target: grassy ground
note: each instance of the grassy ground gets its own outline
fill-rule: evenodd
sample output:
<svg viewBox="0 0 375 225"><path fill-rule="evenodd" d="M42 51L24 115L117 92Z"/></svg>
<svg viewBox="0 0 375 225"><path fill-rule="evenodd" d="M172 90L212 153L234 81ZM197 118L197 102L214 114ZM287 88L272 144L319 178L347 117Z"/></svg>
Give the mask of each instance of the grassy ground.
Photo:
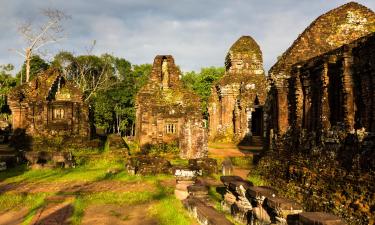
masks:
<svg viewBox="0 0 375 225"><path fill-rule="evenodd" d="M24 217L23 225L30 224L37 211L47 204L46 198L57 195L68 196L74 196L73 205L73 213L70 219L71 223L75 225L81 224L87 213L88 208L94 206L105 206L112 205L128 207L139 206L145 206L146 214L141 216L151 217L157 220L159 224L179 224L184 225L195 223L183 208L182 203L174 197L173 191L174 187L174 177L169 175L145 176L130 175L124 170L126 161L125 157L120 157L115 153L111 153L106 147L101 150L77 150L74 154L79 165L75 168L65 169L52 169L30 170L24 165L0 173L0 220L2 212L27 208L28 212ZM232 164L238 168L251 170L250 175L247 179L257 185L266 185L265 181L252 170L252 155L244 156L230 156ZM71 185L95 185L103 182L107 185L98 190L74 191L67 191L63 188L58 191L54 189L48 190L48 185L60 186ZM221 211L222 196L215 187L211 187L209 194L217 209ZM170 162L174 165L186 166L189 161L177 158L169 157ZM124 221L130 220L129 215L124 215L113 209L109 216L120 218ZM33 191L32 187L47 186L41 191ZM216 157L219 167L224 158ZM10 190L1 190L8 185L13 185ZM123 187L116 191L110 185ZM219 181L220 174L211 176ZM222 148L219 144L216 148ZM129 190L125 189L129 185ZM227 215L231 221L231 216Z"/></svg>
<svg viewBox="0 0 375 225"><path fill-rule="evenodd" d="M17 210L26 207L29 211L24 220L23 224L29 224L37 211L39 209L46 204L45 198L49 196L62 195L74 195L73 210L73 214L70 220L73 224L81 224L86 208L92 205L122 205L126 206L153 203L146 216L155 217L162 224L192 224L192 220L184 210L181 202L174 197L173 191L173 187L164 185L163 182L171 181L173 177L169 175L143 176L129 175L124 171L125 163L125 159L117 159L104 151L100 156L89 160L81 161L79 165L75 168L67 169L52 169L30 170L24 165L0 173L0 193L3 192L0 196L0 215L9 210ZM16 187L20 187L31 184L34 185L38 184L47 186L51 183L65 185L70 182L95 184L104 181L110 185L112 181L119 185L124 186L125 191L111 191L111 189L88 192L72 192L66 193L62 191L56 192L46 190L40 193L24 192L16 192L12 189L7 191L1 191L1 189L7 185L13 185ZM146 189L126 191L126 185L144 185ZM186 162L182 160L176 160L175 164L185 164ZM118 216L115 212L112 216ZM120 171L115 173L111 171Z"/></svg>

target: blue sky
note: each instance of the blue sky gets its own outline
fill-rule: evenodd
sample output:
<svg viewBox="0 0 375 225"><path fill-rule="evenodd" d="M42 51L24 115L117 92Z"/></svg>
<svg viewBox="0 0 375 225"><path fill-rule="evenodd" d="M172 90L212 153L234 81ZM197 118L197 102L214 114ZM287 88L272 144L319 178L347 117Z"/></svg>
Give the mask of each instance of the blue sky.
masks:
<svg viewBox="0 0 375 225"><path fill-rule="evenodd" d="M65 50L78 54L84 54L93 41L96 39L95 54L109 53L125 58L134 64L151 63L156 54L172 54L183 71L198 70L202 67L213 66L223 66L226 53L231 45L242 35L250 35L257 41L263 52L264 66L267 71L276 62L276 58L284 52L304 29L317 17L329 10L349 2L345 0L158 0L26 0L0 0L0 64L11 63L15 65L17 70L23 61L21 57L8 49L23 49L24 41L17 32L18 25L25 21L32 21L37 24L41 19L40 10L44 8L57 8L70 15L71 19L64 23L66 38L60 43L49 45L44 48L48 53L42 57L48 60L58 51ZM375 11L375 0L360 0L356 1Z"/></svg>

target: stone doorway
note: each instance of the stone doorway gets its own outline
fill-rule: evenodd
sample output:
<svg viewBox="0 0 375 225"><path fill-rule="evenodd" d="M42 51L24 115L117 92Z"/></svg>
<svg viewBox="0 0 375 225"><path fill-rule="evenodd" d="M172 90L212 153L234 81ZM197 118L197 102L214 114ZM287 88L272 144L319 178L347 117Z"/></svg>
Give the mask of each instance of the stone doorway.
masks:
<svg viewBox="0 0 375 225"><path fill-rule="evenodd" d="M252 112L251 119L251 130L252 136L262 136L263 130L263 109L262 107L258 107L254 109L256 110Z"/></svg>

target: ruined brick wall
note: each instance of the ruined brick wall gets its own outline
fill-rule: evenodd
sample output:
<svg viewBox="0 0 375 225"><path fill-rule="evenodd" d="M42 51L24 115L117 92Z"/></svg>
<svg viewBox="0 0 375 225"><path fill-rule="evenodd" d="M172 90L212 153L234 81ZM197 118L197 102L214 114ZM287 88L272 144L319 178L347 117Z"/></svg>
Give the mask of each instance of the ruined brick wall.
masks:
<svg viewBox="0 0 375 225"><path fill-rule="evenodd" d="M80 90L73 85L62 76L58 70L52 68L44 72L31 81L15 88L11 92L8 97L8 101L12 114L12 126L13 130L21 129L25 130L27 135L34 137L42 136L46 137L59 136L74 136L89 137L90 134L88 118L88 107L83 101L83 96Z"/></svg>
<svg viewBox="0 0 375 225"><path fill-rule="evenodd" d="M288 80L288 117L290 128L275 144L277 148L268 152L266 157L261 160L260 166L263 172L276 186L288 189L287 194L296 198L310 211L330 211L344 218L351 224L371 224L375 222L375 191L374 187L375 173L375 163L374 100L374 84L375 67L374 60L375 32L355 41L316 57L292 66L291 75Z"/></svg>
<svg viewBox="0 0 375 225"><path fill-rule="evenodd" d="M262 53L257 43L249 36L243 36L233 44L229 50L225 60L225 64L226 70L223 78L213 85L209 102L208 110L209 114L209 137L211 141L223 141L225 142L240 141L250 132L249 120L256 104L260 106L264 104L265 96L267 85L263 68ZM255 104L256 97L258 102Z"/></svg>
<svg viewBox="0 0 375 225"><path fill-rule="evenodd" d="M267 122L274 125L267 129L273 129L273 133L284 134L290 125L288 121L288 108L287 93L288 79L290 76L292 65L325 53L357 39L370 33L375 31L375 14L369 9L355 2L350 2L326 13L317 18L294 42L290 48L283 54L274 66L270 69L269 74L272 87L274 96L270 96L268 104L273 105L272 101L276 102L277 107L268 107L275 112L268 112L268 116L275 115L269 118L273 122Z"/></svg>
<svg viewBox="0 0 375 225"><path fill-rule="evenodd" d="M206 130L203 126L203 120L199 96L183 88L180 78L180 72L175 64L172 56L156 56L154 62L152 71L148 82L138 93L136 99L136 139L142 148L146 148L151 145L167 143L174 143L179 144L181 151L181 157L186 158L197 158L206 156L207 152Z"/></svg>

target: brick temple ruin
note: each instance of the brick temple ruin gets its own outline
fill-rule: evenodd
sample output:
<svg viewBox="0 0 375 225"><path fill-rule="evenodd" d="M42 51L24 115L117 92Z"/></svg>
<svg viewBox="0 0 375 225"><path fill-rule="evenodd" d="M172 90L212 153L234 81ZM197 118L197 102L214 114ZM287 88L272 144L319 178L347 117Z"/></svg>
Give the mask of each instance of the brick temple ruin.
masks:
<svg viewBox="0 0 375 225"><path fill-rule="evenodd" d="M59 70L55 69L49 69L35 77L36 78L29 82L19 86L13 89L8 96L8 101L12 114L12 127L14 131L19 130L24 130L27 135L35 137L38 136L50 137L57 136L75 136L88 138L90 134L88 118L88 106L84 103L82 92L70 82L63 77Z"/></svg>
<svg viewBox="0 0 375 225"><path fill-rule="evenodd" d="M184 88L180 79L180 72L175 64L172 56L168 55L160 55L155 57L151 74L148 82L139 92L136 97L136 138L142 149L152 145L176 143L180 148L180 156L184 158L199 158L206 157L207 153L207 133L204 127L201 106L199 97L190 91Z"/></svg>
<svg viewBox="0 0 375 225"><path fill-rule="evenodd" d="M373 182L375 177L374 151L375 147L374 118L374 81L375 13L360 4L351 2L334 9L319 17L302 33L269 71L269 79L271 86L265 107L267 115L265 123L267 134L266 152L259 165L260 170L272 183L275 187L279 187L302 203L307 210L329 211L344 218L352 224L370 224L375 222L374 214L375 198Z"/></svg>
<svg viewBox="0 0 375 225"><path fill-rule="evenodd" d="M225 60L225 74L212 88L208 106L209 120L209 137L211 141L239 142L249 140L256 137L263 137L264 130L263 125L263 106L265 102L267 90L267 83L263 68L262 53L259 46L251 36L242 36L230 48Z"/></svg>
<svg viewBox="0 0 375 225"><path fill-rule="evenodd" d="M291 75L292 66L297 63L301 62L320 55L349 43L359 38L375 31L375 14L369 9L357 3L351 2L328 12L318 18L306 29L303 32L286 51L277 62L269 71L271 89L268 96L270 109L269 118L267 126L271 129L273 134L283 134L287 131L288 127L293 126L292 121L288 119L288 100L288 82Z"/></svg>

